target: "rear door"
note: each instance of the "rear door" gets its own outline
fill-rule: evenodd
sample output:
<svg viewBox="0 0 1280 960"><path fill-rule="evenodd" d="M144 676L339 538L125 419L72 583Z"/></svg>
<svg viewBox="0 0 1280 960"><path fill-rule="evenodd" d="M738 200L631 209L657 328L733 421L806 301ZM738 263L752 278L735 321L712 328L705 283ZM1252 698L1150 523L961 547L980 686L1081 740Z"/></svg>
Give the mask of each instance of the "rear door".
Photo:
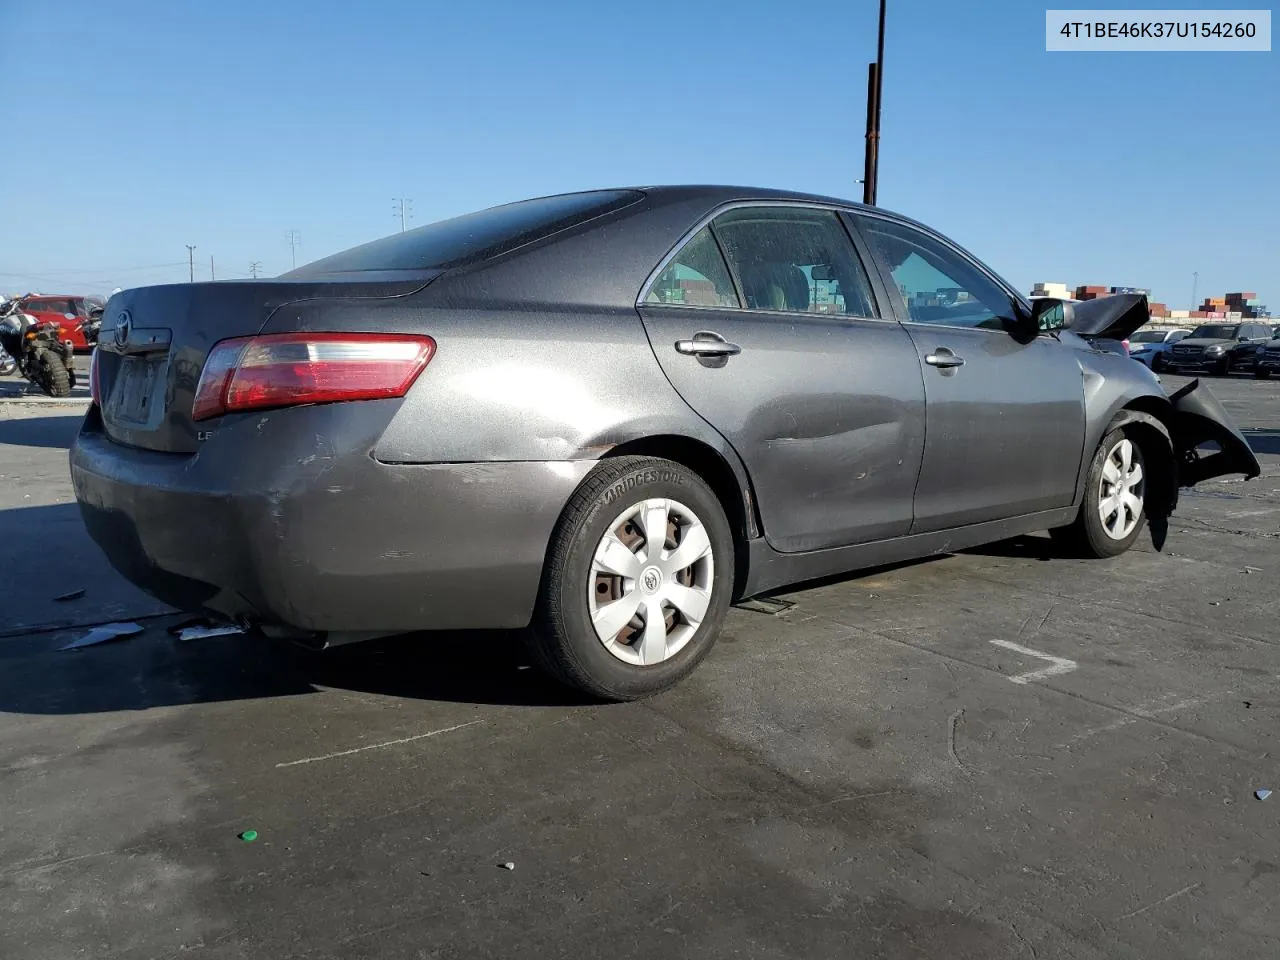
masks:
<svg viewBox="0 0 1280 960"><path fill-rule="evenodd" d="M911 340L902 327L878 307L865 270L839 214L830 209L782 204L753 204L727 209L698 231L672 256L642 293L638 307L658 359L669 380L692 407L734 446L751 475L766 538L777 551L799 552L899 536L910 529L912 494L920 465L924 439L923 384Z"/></svg>
<svg viewBox="0 0 1280 960"><path fill-rule="evenodd" d="M975 260L942 238L900 221L862 213L854 218L882 271L914 346L925 385L927 440L914 505L913 534L1020 516L1072 504L1082 458L1085 428L1084 376L1072 350L1047 333L1026 342L1011 335L1017 307L1010 291Z"/></svg>

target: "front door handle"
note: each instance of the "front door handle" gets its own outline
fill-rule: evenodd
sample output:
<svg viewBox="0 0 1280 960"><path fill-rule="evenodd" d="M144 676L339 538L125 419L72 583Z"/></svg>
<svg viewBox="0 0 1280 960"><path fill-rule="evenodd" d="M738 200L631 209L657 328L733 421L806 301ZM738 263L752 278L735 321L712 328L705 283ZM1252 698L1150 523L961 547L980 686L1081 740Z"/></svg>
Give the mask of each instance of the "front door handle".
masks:
<svg viewBox="0 0 1280 960"><path fill-rule="evenodd" d="M699 331L689 340L680 340L675 342L675 348L678 353L691 356L711 358L726 358L741 353L741 347L726 340L720 335L710 331Z"/></svg>
<svg viewBox="0 0 1280 960"><path fill-rule="evenodd" d="M963 359L957 356L950 350L944 347L938 347L934 353L928 354L925 358L925 362L930 365L940 368L953 368L962 366L965 362Z"/></svg>

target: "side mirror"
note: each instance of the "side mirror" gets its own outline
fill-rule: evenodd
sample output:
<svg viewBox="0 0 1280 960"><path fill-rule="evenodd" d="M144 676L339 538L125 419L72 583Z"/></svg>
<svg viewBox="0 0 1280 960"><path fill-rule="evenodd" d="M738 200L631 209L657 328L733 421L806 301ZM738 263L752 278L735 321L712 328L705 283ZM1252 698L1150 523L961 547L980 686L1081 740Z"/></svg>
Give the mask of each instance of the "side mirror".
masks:
<svg viewBox="0 0 1280 960"><path fill-rule="evenodd" d="M831 265L827 264L818 264L812 266L810 271L812 279L816 281L829 282L835 280L834 271Z"/></svg>
<svg viewBox="0 0 1280 960"><path fill-rule="evenodd" d="M1054 298L1039 298L1032 301L1032 312L1029 325L1036 333L1064 329L1070 326L1074 318L1073 304Z"/></svg>

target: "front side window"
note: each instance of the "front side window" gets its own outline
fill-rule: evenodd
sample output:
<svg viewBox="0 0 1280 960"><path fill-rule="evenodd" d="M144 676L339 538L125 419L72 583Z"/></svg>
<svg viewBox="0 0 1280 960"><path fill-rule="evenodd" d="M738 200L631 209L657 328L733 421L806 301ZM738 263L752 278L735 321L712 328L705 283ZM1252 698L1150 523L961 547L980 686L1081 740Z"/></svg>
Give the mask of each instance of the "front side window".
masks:
<svg viewBox="0 0 1280 960"><path fill-rule="evenodd" d="M709 228L704 227L677 254L654 282L646 298L645 303L737 308L740 304L723 257Z"/></svg>
<svg viewBox="0 0 1280 960"><path fill-rule="evenodd" d="M863 217L859 220L863 231L879 255L887 264L906 305L909 321L919 323L1004 330L1016 321L1016 310L1012 298L975 265L949 247L920 231L904 224Z"/></svg>
<svg viewBox="0 0 1280 960"><path fill-rule="evenodd" d="M736 273L747 309L877 317L869 281L839 216L832 211L795 207L769 206L733 209L714 219L712 227L732 270Z"/></svg>

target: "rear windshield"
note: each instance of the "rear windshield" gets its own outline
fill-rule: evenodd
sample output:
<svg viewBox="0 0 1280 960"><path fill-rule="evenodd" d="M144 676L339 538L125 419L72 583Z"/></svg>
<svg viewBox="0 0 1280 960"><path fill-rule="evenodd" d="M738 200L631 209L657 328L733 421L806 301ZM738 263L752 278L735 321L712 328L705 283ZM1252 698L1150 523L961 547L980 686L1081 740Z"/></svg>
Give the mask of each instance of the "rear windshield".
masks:
<svg viewBox="0 0 1280 960"><path fill-rule="evenodd" d="M642 194L632 191L595 191L554 196L506 204L431 224L365 244L309 264L284 275L288 278L301 278L336 273L425 269L446 267L470 260L484 258L545 237L633 203L642 198Z"/></svg>

